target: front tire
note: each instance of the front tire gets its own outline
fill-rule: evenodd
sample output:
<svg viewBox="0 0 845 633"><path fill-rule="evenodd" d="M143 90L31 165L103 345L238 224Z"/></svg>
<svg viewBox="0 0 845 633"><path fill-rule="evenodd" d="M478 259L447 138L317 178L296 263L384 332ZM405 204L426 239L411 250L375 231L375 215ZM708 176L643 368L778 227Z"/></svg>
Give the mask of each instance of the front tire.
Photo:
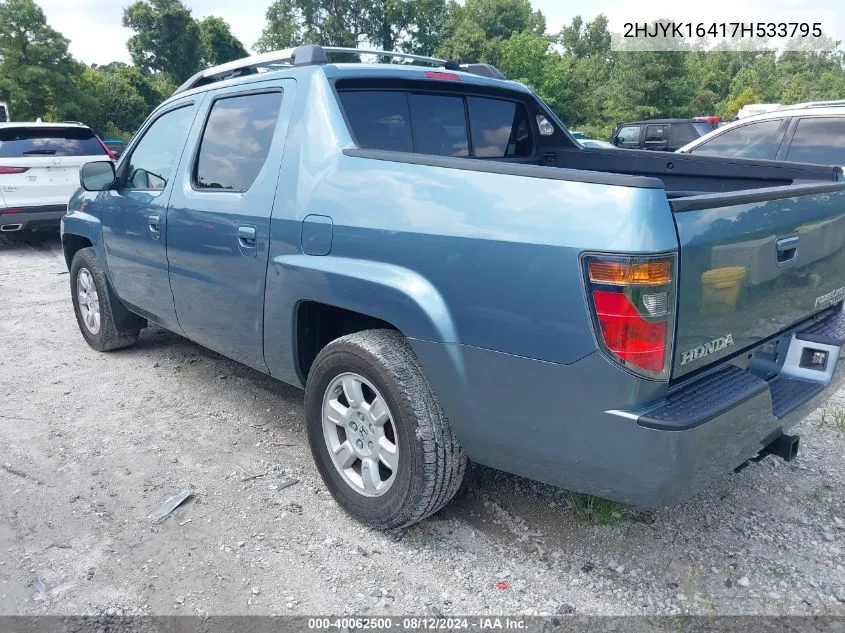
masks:
<svg viewBox="0 0 845 633"><path fill-rule="evenodd" d="M138 340L140 330L118 330L115 321L112 302L117 300L109 291L106 278L98 264L95 249L90 247L81 249L75 253L71 264L70 273L71 292L75 314L80 331L88 344L97 351L110 351L130 346Z"/></svg>
<svg viewBox="0 0 845 633"><path fill-rule="evenodd" d="M314 361L307 380L305 402L308 438L317 467L328 489L340 505L353 517L374 528L384 530L411 525L438 511L450 501L460 486L466 467L466 458L437 399L416 357L404 337L396 330L369 330L340 337L325 347Z"/></svg>

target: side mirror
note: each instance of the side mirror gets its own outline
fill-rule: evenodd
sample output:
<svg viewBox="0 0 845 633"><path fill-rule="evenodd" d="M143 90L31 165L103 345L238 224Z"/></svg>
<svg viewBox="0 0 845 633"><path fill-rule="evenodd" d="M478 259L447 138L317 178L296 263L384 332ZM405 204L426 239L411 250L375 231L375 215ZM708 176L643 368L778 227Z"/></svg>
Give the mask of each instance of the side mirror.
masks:
<svg viewBox="0 0 845 633"><path fill-rule="evenodd" d="M84 164L80 169L80 185L87 191L102 191L108 189L114 182L116 178L116 173L113 161L96 161Z"/></svg>

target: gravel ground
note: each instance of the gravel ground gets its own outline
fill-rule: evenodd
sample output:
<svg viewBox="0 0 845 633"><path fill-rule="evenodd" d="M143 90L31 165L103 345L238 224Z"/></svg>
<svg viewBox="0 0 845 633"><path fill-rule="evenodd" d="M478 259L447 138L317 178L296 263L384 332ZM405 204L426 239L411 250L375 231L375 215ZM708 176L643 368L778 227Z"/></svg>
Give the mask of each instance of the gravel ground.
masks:
<svg viewBox="0 0 845 633"><path fill-rule="evenodd" d="M845 415L845 391L801 424L802 452L792 465L770 457L731 476L684 505L642 513L569 495L564 491L480 467L471 468L464 488L449 507L420 525L392 534L372 533L343 514L322 485L308 451L300 392L162 330L150 327L135 348L108 354L95 353L83 341L74 319L59 239L40 241L0 237L0 613L5 614L484 614L845 614ZM161 502L187 488L195 495L157 525L146 517Z"/></svg>

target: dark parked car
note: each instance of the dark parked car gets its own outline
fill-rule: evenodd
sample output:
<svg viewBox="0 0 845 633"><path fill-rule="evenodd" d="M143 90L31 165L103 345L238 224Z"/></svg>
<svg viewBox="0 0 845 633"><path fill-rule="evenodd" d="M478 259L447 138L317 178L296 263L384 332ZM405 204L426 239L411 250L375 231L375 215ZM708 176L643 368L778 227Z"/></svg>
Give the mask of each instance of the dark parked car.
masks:
<svg viewBox="0 0 845 633"><path fill-rule="evenodd" d="M617 126L610 138L610 142L617 147L632 149L639 149L663 151L674 151L716 128L716 124L706 120L684 119L654 119L650 120L622 123Z"/></svg>

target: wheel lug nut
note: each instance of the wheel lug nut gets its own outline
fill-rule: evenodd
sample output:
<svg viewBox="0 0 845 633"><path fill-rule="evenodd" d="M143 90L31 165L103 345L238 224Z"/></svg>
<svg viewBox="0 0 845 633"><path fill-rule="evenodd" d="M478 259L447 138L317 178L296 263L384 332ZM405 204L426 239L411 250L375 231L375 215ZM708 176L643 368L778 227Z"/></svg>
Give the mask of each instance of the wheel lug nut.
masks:
<svg viewBox="0 0 845 633"><path fill-rule="evenodd" d="M368 442L368 447L369 449L373 449L373 442L369 441L371 442Z"/></svg>
<svg viewBox="0 0 845 633"><path fill-rule="evenodd" d="M357 425L355 422L351 422L350 424L350 428L354 431L357 430Z"/></svg>
<svg viewBox="0 0 845 633"><path fill-rule="evenodd" d="M359 449L363 448L363 444L362 440L357 440L356 444Z"/></svg>

